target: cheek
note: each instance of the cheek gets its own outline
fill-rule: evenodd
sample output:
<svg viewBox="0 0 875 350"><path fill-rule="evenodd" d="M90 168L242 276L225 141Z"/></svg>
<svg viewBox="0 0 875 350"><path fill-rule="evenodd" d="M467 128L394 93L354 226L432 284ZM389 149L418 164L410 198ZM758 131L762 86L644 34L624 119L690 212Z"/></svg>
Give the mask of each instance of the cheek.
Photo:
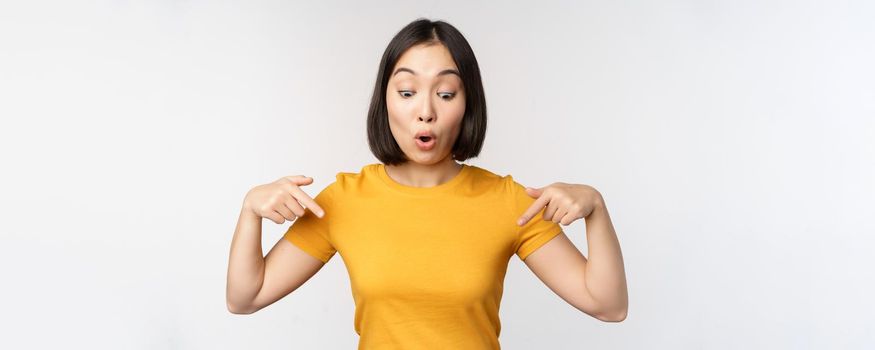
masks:
<svg viewBox="0 0 875 350"><path fill-rule="evenodd" d="M454 110L454 114L463 115L465 111L466 101L466 97L462 92L455 97L450 105L453 110Z"/></svg>
<svg viewBox="0 0 875 350"><path fill-rule="evenodd" d="M464 101L460 102L462 103L454 104L451 110L450 114L457 117L458 119L462 118L465 112L465 105Z"/></svg>
<svg viewBox="0 0 875 350"><path fill-rule="evenodd" d="M414 114L416 113L415 109L412 109L413 105L395 96L387 96L386 101L386 107L389 119L393 122L399 122L408 119L410 114Z"/></svg>
<svg viewBox="0 0 875 350"><path fill-rule="evenodd" d="M401 106L397 100L392 98L391 96L387 96L386 101L386 106L390 128L394 132L397 125L403 117L404 112Z"/></svg>
<svg viewBox="0 0 875 350"><path fill-rule="evenodd" d="M394 98L393 100L392 96L387 94L387 96L385 97L387 112L391 115L395 114L398 108L398 103Z"/></svg>
<svg viewBox="0 0 875 350"><path fill-rule="evenodd" d="M443 119L446 119L453 124L458 124L463 117L465 112L465 103L464 99L456 99L459 101L454 101L454 103L447 104L444 109L442 114L447 117Z"/></svg>
<svg viewBox="0 0 875 350"><path fill-rule="evenodd" d="M400 122L395 118L391 112L389 114L388 120L389 128L391 133L396 139L397 140L399 136L399 131L400 129L399 124Z"/></svg>

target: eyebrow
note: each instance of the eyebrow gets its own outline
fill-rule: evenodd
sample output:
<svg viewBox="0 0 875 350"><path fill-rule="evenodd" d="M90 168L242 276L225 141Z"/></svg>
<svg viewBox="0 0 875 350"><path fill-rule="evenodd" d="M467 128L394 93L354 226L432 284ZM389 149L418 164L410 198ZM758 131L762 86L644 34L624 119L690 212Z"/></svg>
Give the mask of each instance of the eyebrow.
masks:
<svg viewBox="0 0 875 350"><path fill-rule="evenodd" d="M436 76L440 76L450 74L454 74L461 78L460 74L457 70L453 69L445 69L437 74ZM408 68L404 67L400 67L392 74L393 76L401 72L408 72L416 76L416 72Z"/></svg>

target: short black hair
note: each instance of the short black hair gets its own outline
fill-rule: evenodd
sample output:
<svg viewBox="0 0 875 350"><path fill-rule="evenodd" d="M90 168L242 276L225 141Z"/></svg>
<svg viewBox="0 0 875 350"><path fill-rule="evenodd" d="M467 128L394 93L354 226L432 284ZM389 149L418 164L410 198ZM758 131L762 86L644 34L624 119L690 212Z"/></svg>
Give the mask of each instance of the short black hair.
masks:
<svg viewBox="0 0 875 350"><path fill-rule="evenodd" d="M484 142L487 122L485 97L478 64L469 43L455 27L443 21L432 21L422 17L410 23L400 30L389 43L382 56L368 113L367 122L368 141L371 152L383 163L389 165L403 164L409 160L403 152L391 133L389 126L386 98L387 85L393 68L402 54L411 47L423 43L441 43L447 48L459 70L466 99L465 110L458 137L451 151L454 160L461 161L478 156Z"/></svg>

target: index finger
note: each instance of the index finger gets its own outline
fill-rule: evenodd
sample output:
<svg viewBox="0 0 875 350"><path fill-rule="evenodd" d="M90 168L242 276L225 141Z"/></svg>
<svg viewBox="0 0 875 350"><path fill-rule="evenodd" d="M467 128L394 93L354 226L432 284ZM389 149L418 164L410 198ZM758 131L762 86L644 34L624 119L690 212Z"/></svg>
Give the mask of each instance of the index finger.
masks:
<svg viewBox="0 0 875 350"><path fill-rule="evenodd" d="M530 221L532 217L533 217L545 207L549 201L549 197L545 194L543 194L536 199L518 220L517 225L522 226Z"/></svg>
<svg viewBox="0 0 875 350"><path fill-rule="evenodd" d="M304 206L319 217L322 218L325 213L323 209L307 194L297 186L292 186L291 190L294 198L305 205Z"/></svg>

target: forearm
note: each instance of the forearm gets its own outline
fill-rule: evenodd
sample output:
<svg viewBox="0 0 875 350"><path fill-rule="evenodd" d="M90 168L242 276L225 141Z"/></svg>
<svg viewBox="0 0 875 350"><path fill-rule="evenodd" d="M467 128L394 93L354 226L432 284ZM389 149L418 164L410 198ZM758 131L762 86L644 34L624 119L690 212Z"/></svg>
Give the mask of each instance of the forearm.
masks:
<svg viewBox="0 0 875 350"><path fill-rule="evenodd" d="M262 219L244 206L241 211L231 245L227 278L226 295L228 307L231 311L243 311L255 298L261 288L264 278L264 259L261 244L261 237Z"/></svg>
<svg viewBox="0 0 875 350"><path fill-rule="evenodd" d="M628 302L628 296L624 265L619 242L608 213L604 200L600 199L592 213L585 218L588 250L588 260L585 271L585 284L591 296L599 305L604 314L613 317L625 318Z"/></svg>

